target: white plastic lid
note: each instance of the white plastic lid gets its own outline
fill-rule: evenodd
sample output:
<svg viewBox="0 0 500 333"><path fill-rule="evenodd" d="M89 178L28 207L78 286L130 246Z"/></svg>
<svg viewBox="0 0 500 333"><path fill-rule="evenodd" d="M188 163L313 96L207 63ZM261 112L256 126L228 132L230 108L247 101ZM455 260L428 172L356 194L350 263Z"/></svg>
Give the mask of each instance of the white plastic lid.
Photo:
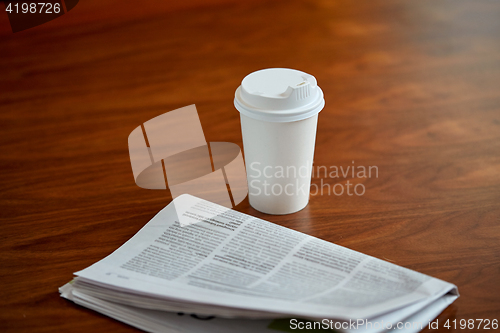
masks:
<svg viewBox="0 0 500 333"><path fill-rule="evenodd" d="M325 103L322 90L317 86L317 82L314 76L297 70L282 68L271 68L257 71L250 74L243 79L241 85L237 89L235 94L234 105L239 112L249 117L259 120L273 122L291 122L305 119L315 115L323 109Z"/></svg>

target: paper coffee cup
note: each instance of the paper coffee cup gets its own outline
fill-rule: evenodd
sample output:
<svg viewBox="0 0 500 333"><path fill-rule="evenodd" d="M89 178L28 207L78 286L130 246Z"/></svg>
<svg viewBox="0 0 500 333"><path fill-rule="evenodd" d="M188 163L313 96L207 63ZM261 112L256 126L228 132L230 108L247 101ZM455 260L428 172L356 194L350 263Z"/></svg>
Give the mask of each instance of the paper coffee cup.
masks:
<svg viewBox="0 0 500 333"><path fill-rule="evenodd" d="M318 87L315 77L297 70L281 68L272 68L254 72L246 76L236 91L234 105L240 113L250 205L257 210L270 214L287 214L296 212L308 205L318 114L324 107L323 91Z"/></svg>

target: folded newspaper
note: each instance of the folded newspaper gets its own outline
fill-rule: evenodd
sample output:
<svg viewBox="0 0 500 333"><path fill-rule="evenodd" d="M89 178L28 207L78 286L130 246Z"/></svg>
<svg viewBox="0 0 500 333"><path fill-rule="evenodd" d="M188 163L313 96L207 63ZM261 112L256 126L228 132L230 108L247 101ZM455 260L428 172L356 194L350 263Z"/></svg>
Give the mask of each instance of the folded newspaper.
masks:
<svg viewBox="0 0 500 333"><path fill-rule="evenodd" d="M449 283L343 247L227 208L186 194L176 198L162 210L133 237L109 256L77 273L73 281L60 288L61 296L83 306L149 332L294 332L313 329L346 332L381 332L389 330L420 331L458 297L457 287Z"/></svg>

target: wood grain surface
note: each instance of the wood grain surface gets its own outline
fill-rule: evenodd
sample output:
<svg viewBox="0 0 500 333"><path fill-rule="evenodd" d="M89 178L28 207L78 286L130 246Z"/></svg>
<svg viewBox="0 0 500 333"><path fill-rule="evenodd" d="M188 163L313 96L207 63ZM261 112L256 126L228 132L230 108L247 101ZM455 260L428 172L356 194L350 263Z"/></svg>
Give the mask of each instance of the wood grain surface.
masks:
<svg viewBox="0 0 500 333"><path fill-rule="evenodd" d="M270 221L456 284L462 296L442 313L439 319L500 319L500 4L496 1L350 1L346 0L274 1L186 1L176 4L165 1L81 1L73 10L55 20L22 32L12 33L2 5L0 16L0 209L1 218L0 267L0 330L4 332L133 332L137 330L61 299L56 289L71 279L72 274L111 253L142 227L152 216L171 201L168 191L143 190L134 184L126 137L136 126L160 114L192 103L197 106L207 141L228 141L242 146L239 115L233 106L234 92L246 74L267 67L290 67L314 74L325 94L326 106L319 116L315 166L377 166L378 178L336 177L315 174L314 185L363 183L365 195L314 195L306 209L292 215L272 216L257 212L244 201L236 209ZM438 332L455 331L441 327Z"/></svg>

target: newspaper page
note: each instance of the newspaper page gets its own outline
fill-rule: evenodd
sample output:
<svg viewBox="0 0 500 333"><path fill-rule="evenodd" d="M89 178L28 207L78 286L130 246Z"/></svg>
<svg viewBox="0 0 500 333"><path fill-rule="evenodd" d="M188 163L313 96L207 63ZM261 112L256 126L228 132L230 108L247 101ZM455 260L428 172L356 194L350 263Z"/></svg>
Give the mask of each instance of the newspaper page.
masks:
<svg viewBox="0 0 500 333"><path fill-rule="evenodd" d="M241 311L239 315L244 316L245 311L268 313L275 317L296 316L307 318L334 318L340 320L348 320L381 316L392 312L407 316L411 314L400 309L409 308L416 312L435 302L446 294L458 296L457 288L452 284L281 226L250 216L186 194L178 197L160 212L132 238L109 256L76 274L81 282L115 291L114 295L129 294L171 302L209 306L218 314L218 309L234 308ZM154 307L143 302L143 306L150 309Z"/></svg>

